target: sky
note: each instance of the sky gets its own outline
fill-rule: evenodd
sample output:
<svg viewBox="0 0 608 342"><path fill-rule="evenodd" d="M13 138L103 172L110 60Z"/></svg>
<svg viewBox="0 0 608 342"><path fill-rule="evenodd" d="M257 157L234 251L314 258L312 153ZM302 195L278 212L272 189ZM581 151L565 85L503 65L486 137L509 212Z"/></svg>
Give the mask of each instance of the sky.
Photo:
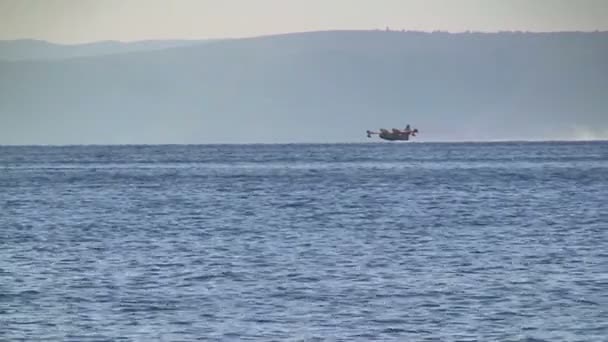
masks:
<svg viewBox="0 0 608 342"><path fill-rule="evenodd" d="M38 39L59 43L70 44L106 40L131 41L153 39L205 39L246 37L281 33L341 29L385 29L406 30L463 32L467 30L491 32L500 31L608 31L608 0L0 0L0 40L23 39Z"/></svg>

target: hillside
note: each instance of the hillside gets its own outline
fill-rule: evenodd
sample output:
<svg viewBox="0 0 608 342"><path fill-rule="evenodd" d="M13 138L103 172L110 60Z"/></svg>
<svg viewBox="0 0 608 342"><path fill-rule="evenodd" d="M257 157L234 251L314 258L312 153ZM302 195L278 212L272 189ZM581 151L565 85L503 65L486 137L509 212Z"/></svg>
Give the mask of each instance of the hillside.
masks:
<svg viewBox="0 0 608 342"><path fill-rule="evenodd" d="M464 33L460 34L369 31L331 31L292 34L233 40L155 50L57 60L0 62L0 144L146 143L317 142L367 141L364 135L366 129L402 127L408 122L421 130L420 140L467 140L608 138L608 33Z"/></svg>
<svg viewBox="0 0 608 342"><path fill-rule="evenodd" d="M207 42L202 40L195 41L183 40L168 40L128 42L108 41L96 42L84 44L76 44L70 45L49 43L45 41L35 40L24 39L20 40L0 40L0 60L10 61L29 60L55 60L79 57L107 55L120 53L155 50L184 46L200 44Z"/></svg>

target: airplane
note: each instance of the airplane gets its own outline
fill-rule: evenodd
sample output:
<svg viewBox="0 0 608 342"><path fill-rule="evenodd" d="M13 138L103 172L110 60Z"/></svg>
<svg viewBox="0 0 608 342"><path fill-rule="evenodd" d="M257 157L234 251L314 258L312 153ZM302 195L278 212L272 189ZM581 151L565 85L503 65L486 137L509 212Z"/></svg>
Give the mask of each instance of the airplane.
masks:
<svg viewBox="0 0 608 342"><path fill-rule="evenodd" d="M409 123L403 131L398 129L394 128L390 131L386 129L381 128L379 132L375 132L367 130L367 137L370 138L374 135L378 135L382 139L390 141L408 141L411 135L413 138L419 131L415 128L411 130Z"/></svg>

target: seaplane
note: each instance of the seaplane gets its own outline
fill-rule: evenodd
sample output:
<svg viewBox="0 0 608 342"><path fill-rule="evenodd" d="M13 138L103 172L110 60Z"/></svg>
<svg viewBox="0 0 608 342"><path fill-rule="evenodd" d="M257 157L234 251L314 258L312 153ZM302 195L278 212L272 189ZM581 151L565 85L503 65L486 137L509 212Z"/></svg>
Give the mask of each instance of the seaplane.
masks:
<svg viewBox="0 0 608 342"><path fill-rule="evenodd" d="M394 128L390 131L386 129L381 128L379 132L376 132L368 130L366 131L368 139L374 135L378 135L382 139L390 141L408 141L410 137L415 137L419 131L415 128L411 129L409 123L404 130L399 130L401 129Z"/></svg>

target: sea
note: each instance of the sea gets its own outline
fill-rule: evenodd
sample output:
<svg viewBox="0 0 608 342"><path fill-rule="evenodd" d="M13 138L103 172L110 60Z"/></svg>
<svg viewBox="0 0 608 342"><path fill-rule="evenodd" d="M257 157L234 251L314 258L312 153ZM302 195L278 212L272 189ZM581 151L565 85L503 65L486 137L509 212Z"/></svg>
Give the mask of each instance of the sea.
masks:
<svg viewBox="0 0 608 342"><path fill-rule="evenodd" d="M109 146L0 146L0 341L608 341L608 142L407 143Z"/></svg>

